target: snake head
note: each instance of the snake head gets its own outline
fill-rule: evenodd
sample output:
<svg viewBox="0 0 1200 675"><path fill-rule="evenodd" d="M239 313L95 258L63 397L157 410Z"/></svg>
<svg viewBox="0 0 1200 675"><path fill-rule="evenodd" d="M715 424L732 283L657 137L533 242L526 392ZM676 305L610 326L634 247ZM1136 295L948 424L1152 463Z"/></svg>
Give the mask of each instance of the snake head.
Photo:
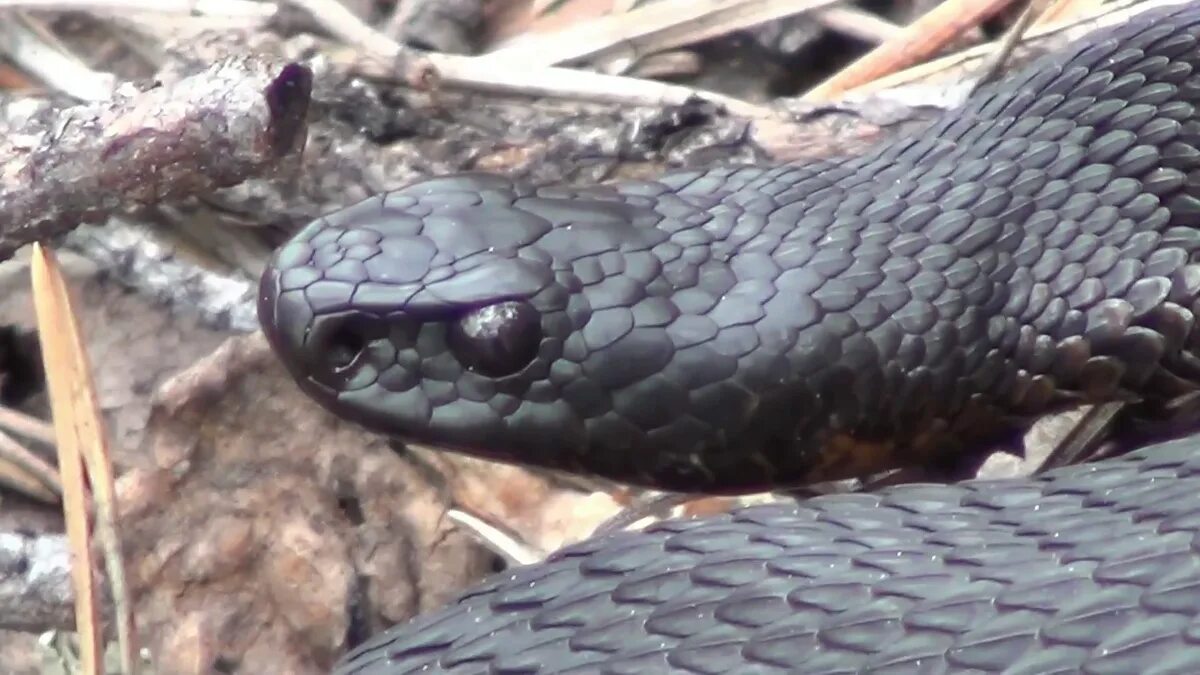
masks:
<svg viewBox="0 0 1200 675"><path fill-rule="evenodd" d="M670 490L721 492L754 491L784 481L802 482L821 456L819 435L846 396L821 396L821 391L871 387L838 371L845 321L826 320L810 293L823 268L781 272L761 248L783 248L778 260L813 257L813 246L803 239L781 244L779 232L765 230L756 204L739 205L727 196L763 171L730 169L672 173L652 181L585 187L536 187L494 175L464 174L427 180L371 198L315 220L279 249L262 277L258 313L267 338L302 390L335 415L392 437L486 458ZM748 236L739 256L728 255L726 238ZM789 211L771 207L786 220Z"/></svg>
<svg viewBox="0 0 1200 675"><path fill-rule="evenodd" d="M265 333L304 390L336 413L378 431L404 437L475 444L503 431L503 421L525 394L525 386L544 378L564 335L560 325L568 293L556 281L552 263L532 245L549 231L549 223L511 206L514 195L505 183L482 176L462 176L452 179L434 180L403 190L373 197L310 224L278 250L262 279L258 310Z"/></svg>
<svg viewBox="0 0 1200 675"><path fill-rule="evenodd" d="M635 482L646 482L648 454L649 430L669 422L652 418L677 412L666 399L686 400L687 391L665 391L660 371L674 350L664 326L680 314L652 285L661 285L661 262L650 250L667 236L644 222L659 220L648 199L604 189L533 188L493 175L465 174L428 180L367 199L310 223L276 252L261 280L258 309L266 337L302 390L333 413L383 434L498 460L597 473Z"/></svg>

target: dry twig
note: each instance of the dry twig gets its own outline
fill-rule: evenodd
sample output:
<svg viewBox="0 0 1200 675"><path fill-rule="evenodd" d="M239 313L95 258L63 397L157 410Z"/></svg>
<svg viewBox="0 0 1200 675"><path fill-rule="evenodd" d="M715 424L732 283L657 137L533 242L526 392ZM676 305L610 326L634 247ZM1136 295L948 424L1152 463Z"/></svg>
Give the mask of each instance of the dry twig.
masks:
<svg viewBox="0 0 1200 675"><path fill-rule="evenodd" d="M310 69L295 63L279 65L244 56L225 60L178 82L137 93L121 93L113 100L65 109L52 120L29 120L25 132L0 139L0 260L9 258L16 249L35 240L44 240L73 228L81 222L96 221L125 206L157 203L212 191L269 172L303 149L312 76Z"/></svg>
<svg viewBox="0 0 1200 675"><path fill-rule="evenodd" d="M678 105L691 100L702 99L721 105L734 114L753 119L762 119L775 116L771 110L732 97L683 86L559 67L503 67L494 62L491 56L472 57L438 53L415 53L363 22L336 0L293 0L341 40L365 50L374 58L384 60L387 64L373 68L369 62L361 65L359 70L381 77L392 76L393 63L398 62L406 80L414 86L458 86L487 91L536 96L552 96L637 105Z"/></svg>
<svg viewBox="0 0 1200 675"><path fill-rule="evenodd" d="M722 106L732 114L751 119L767 119L777 115L768 108L717 93L654 81L558 67L523 69L493 68L485 59L432 53L428 58L429 70L417 72L424 76L417 79L439 84L469 86L473 89L536 96L564 97L602 102L655 106L681 105L692 100L705 100Z"/></svg>

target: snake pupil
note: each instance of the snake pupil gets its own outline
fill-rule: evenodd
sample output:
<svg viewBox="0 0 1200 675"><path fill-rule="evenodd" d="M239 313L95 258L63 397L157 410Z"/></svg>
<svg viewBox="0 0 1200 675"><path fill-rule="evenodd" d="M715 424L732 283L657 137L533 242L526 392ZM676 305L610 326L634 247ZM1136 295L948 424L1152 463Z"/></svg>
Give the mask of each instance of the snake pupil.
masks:
<svg viewBox="0 0 1200 675"><path fill-rule="evenodd" d="M520 301L506 301L471 311L452 324L449 331L448 343L461 363L470 370L492 377L501 377L515 373L530 363L536 355L542 337L539 313L530 304Z"/></svg>

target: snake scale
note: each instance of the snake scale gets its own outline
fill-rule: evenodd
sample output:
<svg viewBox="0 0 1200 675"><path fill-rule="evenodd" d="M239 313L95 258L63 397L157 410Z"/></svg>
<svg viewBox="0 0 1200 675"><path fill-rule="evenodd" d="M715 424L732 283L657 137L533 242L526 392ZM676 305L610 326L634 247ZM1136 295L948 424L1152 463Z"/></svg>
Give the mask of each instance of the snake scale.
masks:
<svg viewBox="0 0 1200 675"><path fill-rule="evenodd" d="M1103 29L976 92L922 133L888 141L864 154L767 166L712 167L596 186L534 185L499 175L466 173L421 180L318 218L277 251L262 278L258 312L268 340L302 390L333 413L377 432L494 459L676 491L738 493L839 478L941 459L1047 411L1091 401L1126 400L1132 424L1176 428L1200 419L1200 22L1200 4L1187 3L1141 13L1125 24ZM557 552L543 562L497 574L444 608L370 638L336 666L336 673L1200 673L1200 441L1182 437L1109 459L1020 479L901 485L867 493L829 495L595 537Z"/></svg>

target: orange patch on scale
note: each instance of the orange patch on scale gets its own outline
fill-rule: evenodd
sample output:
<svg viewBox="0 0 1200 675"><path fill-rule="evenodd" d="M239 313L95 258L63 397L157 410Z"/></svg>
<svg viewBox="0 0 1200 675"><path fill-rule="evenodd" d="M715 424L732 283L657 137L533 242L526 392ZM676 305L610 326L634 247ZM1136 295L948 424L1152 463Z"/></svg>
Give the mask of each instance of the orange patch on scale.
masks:
<svg viewBox="0 0 1200 675"><path fill-rule="evenodd" d="M911 437L863 438L846 431L831 432L822 443L819 458L805 479L816 482L852 479L863 479L886 471L923 466L933 459L959 447L944 421L936 420L930 422L921 432Z"/></svg>
<svg viewBox="0 0 1200 675"><path fill-rule="evenodd" d="M893 439L875 440L866 440L845 432L837 432L830 435L824 442L818 459L806 479L815 482L860 478L896 467L899 456L896 443Z"/></svg>

